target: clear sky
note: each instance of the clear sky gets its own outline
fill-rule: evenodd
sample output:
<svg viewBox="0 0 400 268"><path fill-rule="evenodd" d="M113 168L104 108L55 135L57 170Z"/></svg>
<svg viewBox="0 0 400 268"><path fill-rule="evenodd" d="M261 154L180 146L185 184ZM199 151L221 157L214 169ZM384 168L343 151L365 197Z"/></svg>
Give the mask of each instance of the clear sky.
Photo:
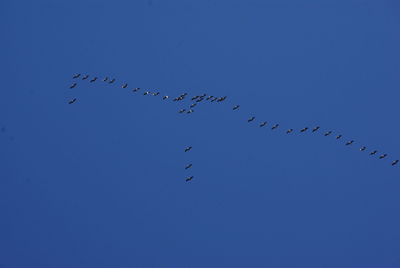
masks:
<svg viewBox="0 0 400 268"><path fill-rule="evenodd" d="M400 3L396 0L350 0L328 1L313 0L187 1L136 0L126 1L18 1L4 0L0 2L1 57L0 124L0 267L96 267L317 267L400 267L400 165L390 166L391 161L400 158L400 104ZM174 97L186 92L190 96L204 94L229 97L222 103L200 103L192 114L179 114L177 110L188 107L189 101L162 101L164 94ZM79 80L76 88L69 89L75 72L100 77L95 83ZM160 96L146 96L131 91L133 87L160 92ZM322 126L318 132L298 132L303 127L312 127ZM113 85L99 81L106 76L117 79ZM66 104L71 98L78 98L73 105ZM268 121L267 127L259 128L261 121ZM280 123L279 129L272 131L270 126ZM185 146L193 146L191 152L184 153ZM369 156L370 150L379 150L376 156ZM192 174L195 178L189 183L184 179ZM242 105L238 111L231 110L235 104ZM193 163L192 169L184 170L187 163ZM246 122L251 115L257 118L251 123ZM329 130L334 131L330 137L322 134ZM360 153L359 148L366 145L368 150ZM385 152L388 158L377 159ZM293 134L284 132L293 127ZM128 88L120 88L126 81ZM345 146L350 139L354 144Z"/></svg>

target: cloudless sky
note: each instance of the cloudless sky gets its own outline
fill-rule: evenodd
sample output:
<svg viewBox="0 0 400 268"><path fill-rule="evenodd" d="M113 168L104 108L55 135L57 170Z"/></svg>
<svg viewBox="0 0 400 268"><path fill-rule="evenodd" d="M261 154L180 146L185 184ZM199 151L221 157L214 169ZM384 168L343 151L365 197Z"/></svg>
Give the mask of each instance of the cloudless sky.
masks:
<svg viewBox="0 0 400 268"><path fill-rule="evenodd" d="M400 165L392 167L390 162L400 157L400 104L400 2L395 0L344 0L174 1L151 0L115 1L18 1L4 0L0 2L1 57L0 125L0 268L21 267L219 267L400 267ZM191 96L205 93L217 96L229 96L224 103L200 103L193 114L178 114L177 110L188 107L190 102L162 101L161 96L166 94L174 97L185 92ZM74 73L117 79L114 85L79 80L77 88L69 89ZM160 96L146 96L130 91L135 87L161 92ZM300 128L321 125L320 133L299 133ZM271 131L271 125L280 123L280 130ZM329 138L322 135L326 130L335 131ZM269 122L265 128L257 127L262 120ZM295 133L285 135L287 128L295 128ZM379 154L369 157L369 151L377 149ZM72 106L66 103L74 97L78 100ZM377 159L381 153L388 153L387 159ZM343 145L347 140L356 140L351 146ZM236 103L242 106L238 111L231 110ZM194 175L192 182L186 183L185 177ZM246 123L250 116L256 116L255 122ZM190 170L183 169L187 163L194 163ZM368 147L366 153L357 150L364 145ZM127 89L120 88L125 81L130 85ZM190 152L184 153L183 148L193 146ZM340 141L333 137L338 134L344 135Z"/></svg>

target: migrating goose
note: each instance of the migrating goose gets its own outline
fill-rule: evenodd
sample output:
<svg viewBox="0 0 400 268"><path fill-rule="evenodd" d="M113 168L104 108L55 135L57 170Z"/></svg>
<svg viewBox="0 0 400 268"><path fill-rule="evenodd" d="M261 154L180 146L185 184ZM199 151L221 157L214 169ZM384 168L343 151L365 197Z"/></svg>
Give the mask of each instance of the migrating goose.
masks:
<svg viewBox="0 0 400 268"><path fill-rule="evenodd" d="M321 127L317 126L313 128L312 132L315 132L319 130L320 128Z"/></svg>
<svg viewBox="0 0 400 268"><path fill-rule="evenodd" d="M199 96L198 95L193 97L192 96L191 100L195 100L201 96Z"/></svg>
<svg viewBox="0 0 400 268"><path fill-rule="evenodd" d="M382 159L386 157L388 155L386 154L381 154L383 155L379 156L379 159Z"/></svg>
<svg viewBox="0 0 400 268"><path fill-rule="evenodd" d="M279 127L279 124L276 124L270 129L274 130Z"/></svg>
<svg viewBox="0 0 400 268"><path fill-rule="evenodd" d="M70 87L70 89L75 88L77 84L78 83L73 83Z"/></svg>
<svg viewBox="0 0 400 268"><path fill-rule="evenodd" d="M126 83L122 85L122 88L125 88L129 85Z"/></svg>
<svg viewBox="0 0 400 268"><path fill-rule="evenodd" d="M167 95L163 97L163 100L165 100L169 98L169 96Z"/></svg>
<svg viewBox="0 0 400 268"><path fill-rule="evenodd" d="M329 131L325 133L324 136L329 136L332 132L333 131Z"/></svg>
<svg viewBox="0 0 400 268"><path fill-rule="evenodd" d="M265 121L263 122L258 126L263 127L268 123Z"/></svg>
<svg viewBox="0 0 400 268"><path fill-rule="evenodd" d="M68 104L72 104L78 99L74 98L68 102Z"/></svg>
<svg viewBox="0 0 400 268"><path fill-rule="evenodd" d="M224 101L227 97L228 96L225 96L220 98L216 101L220 102Z"/></svg>
<svg viewBox="0 0 400 268"><path fill-rule="evenodd" d="M187 182L191 181L194 177L195 176L189 176L191 177L187 177L185 181Z"/></svg>
<svg viewBox="0 0 400 268"><path fill-rule="evenodd" d="M97 79L97 77L95 77L89 81L92 83L95 82Z"/></svg>
<svg viewBox="0 0 400 268"><path fill-rule="evenodd" d="M109 80L108 79L110 78L106 77L102 80L105 82Z"/></svg>
<svg viewBox="0 0 400 268"><path fill-rule="evenodd" d="M377 150L375 150L371 152L370 155L375 155L377 152Z"/></svg>
<svg viewBox="0 0 400 268"><path fill-rule="evenodd" d="M187 164L189 165L185 166L185 169L188 169L192 167L192 164Z"/></svg>
<svg viewBox="0 0 400 268"><path fill-rule="evenodd" d="M286 132L286 134L288 134L294 131L292 130L294 129L288 129Z"/></svg>
<svg viewBox="0 0 400 268"><path fill-rule="evenodd" d="M336 139L340 139L342 136L343 135L338 135L337 134Z"/></svg>
<svg viewBox="0 0 400 268"><path fill-rule="evenodd" d="M114 77L113 79L109 81L110 84L115 82L115 81Z"/></svg>
<svg viewBox="0 0 400 268"><path fill-rule="evenodd" d="M89 76L90 75L85 75L82 79L82 80L86 80Z"/></svg>
<svg viewBox="0 0 400 268"><path fill-rule="evenodd" d="M190 105L190 108L192 108L196 106L197 104L198 103L194 103Z"/></svg>
<svg viewBox="0 0 400 268"><path fill-rule="evenodd" d="M250 118L246 121L250 122L254 121L255 117L254 116Z"/></svg>
<svg viewBox="0 0 400 268"><path fill-rule="evenodd" d="M205 99L202 97L198 98L196 101L197 103L203 101Z"/></svg>
<svg viewBox="0 0 400 268"><path fill-rule="evenodd" d="M365 151L366 149L366 147L364 146L360 148L360 151Z"/></svg>
<svg viewBox="0 0 400 268"><path fill-rule="evenodd" d="M178 113L183 113L187 110L184 109L182 109L178 111L180 112Z"/></svg>
<svg viewBox="0 0 400 268"><path fill-rule="evenodd" d="M78 77L82 74L79 73L75 75L74 74L73 79L80 78Z"/></svg>
<svg viewBox="0 0 400 268"><path fill-rule="evenodd" d="M300 132L304 132L308 130L308 127L306 127L302 129L301 128Z"/></svg>
<svg viewBox="0 0 400 268"><path fill-rule="evenodd" d="M351 145L354 141L355 140L351 140L347 142L346 142L345 146L346 144L346 146Z"/></svg>
<svg viewBox="0 0 400 268"><path fill-rule="evenodd" d="M236 110L240 108L240 105L237 105L233 107L233 110Z"/></svg>
<svg viewBox="0 0 400 268"><path fill-rule="evenodd" d="M394 160L391 164L392 166L396 165L399 161L400 160Z"/></svg>
<svg viewBox="0 0 400 268"><path fill-rule="evenodd" d="M143 95L147 95L151 92L147 91L143 93Z"/></svg>
<svg viewBox="0 0 400 268"><path fill-rule="evenodd" d="M187 152L192 149L192 146L189 146L185 148L184 152Z"/></svg>
<svg viewBox="0 0 400 268"><path fill-rule="evenodd" d="M131 91L136 92L140 90L140 88L135 88Z"/></svg>
<svg viewBox="0 0 400 268"><path fill-rule="evenodd" d="M192 109L190 109L186 112L189 114L194 112L194 110Z"/></svg>
<svg viewBox="0 0 400 268"><path fill-rule="evenodd" d="M161 92L156 92L151 95L155 96L158 96L160 93Z"/></svg>

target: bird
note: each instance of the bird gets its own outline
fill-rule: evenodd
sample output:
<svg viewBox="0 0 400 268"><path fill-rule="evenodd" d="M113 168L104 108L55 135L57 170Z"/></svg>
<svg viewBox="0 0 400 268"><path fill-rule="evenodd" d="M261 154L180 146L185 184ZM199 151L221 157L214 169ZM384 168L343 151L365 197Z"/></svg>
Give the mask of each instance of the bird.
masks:
<svg viewBox="0 0 400 268"><path fill-rule="evenodd" d="M75 88L77 84L78 83L73 83L70 87L70 89Z"/></svg>
<svg viewBox="0 0 400 268"><path fill-rule="evenodd" d="M332 132L333 131L329 131L325 133L324 136L329 136Z"/></svg>
<svg viewBox="0 0 400 268"><path fill-rule="evenodd" d="M399 161L400 160L394 160L391 164L392 166L396 165Z"/></svg>
<svg viewBox="0 0 400 268"><path fill-rule="evenodd" d="M221 97L216 101L220 102L224 101L227 97L228 96L223 96L225 97Z"/></svg>
<svg viewBox="0 0 400 268"><path fill-rule="evenodd" d="M340 135L336 136L336 139L340 139L342 136L343 135Z"/></svg>
<svg viewBox="0 0 400 268"><path fill-rule="evenodd" d="M187 110L184 109L182 109L178 111L180 112L178 113L183 113Z"/></svg>
<svg viewBox="0 0 400 268"><path fill-rule="evenodd" d="M198 98L196 101L197 103L203 101L205 99L202 97Z"/></svg>
<svg viewBox="0 0 400 268"><path fill-rule="evenodd" d="M246 121L250 122L254 121L255 117L254 116L250 118Z"/></svg>
<svg viewBox="0 0 400 268"><path fill-rule="evenodd" d="M140 88L135 88L134 87L133 92L136 92L140 90Z"/></svg>
<svg viewBox="0 0 400 268"><path fill-rule="evenodd" d="M110 78L106 77L103 79L103 82L109 81L107 80Z"/></svg>
<svg viewBox="0 0 400 268"><path fill-rule="evenodd" d="M110 84L115 82L115 79L113 79L109 81Z"/></svg>
<svg viewBox="0 0 400 268"><path fill-rule="evenodd" d="M215 97L210 101L213 102L217 100L219 98Z"/></svg>
<svg viewBox="0 0 400 268"><path fill-rule="evenodd" d="M192 149L192 146L189 146L185 148L184 151L185 152L187 152Z"/></svg>
<svg viewBox="0 0 400 268"><path fill-rule="evenodd" d="M190 105L190 108L192 108L196 106L197 104L198 103L194 103Z"/></svg>
<svg viewBox="0 0 400 268"><path fill-rule="evenodd" d="M386 157L387 155L388 154L383 154L379 156L379 159L382 159Z"/></svg>
<svg viewBox="0 0 400 268"><path fill-rule="evenodd" d="M313 128L312 132L315 132L319 130L320 128L321 127L317 126Z"/></svg>
<svg viewBox="0 0 400 268"><path fill-rule="evenodd" d="M366 147L364 146L360 148L360 151L365 151L366 149Z"/></svg>
<svg viewBox="0 0 400 268"><path fill-rule="evenodd" d="M276 124L270 129L274 130L279 127L279 124Z"/></svg>
<svg viewBox="0 0 400 268"><path fill-rule="evenodd" d="M192 96L191 100L195 100L201 96L199 96L198 95L193 97Z"/></svg>
<svg viewBox="0 0 400 268"><path fill-rule="evenodd" d="M306 127L302 129L301 128L300 132L304 132L308 130L308 127Z"/></svg>
<svg viewBox="0 0 400 268"><path fill-rule="evenodd" d="M165 100L169 98L169 96L167 95L163 97L163 100Z"/></svg>
<svg viewBox="0 0 400 268"><path fill-rule="evenodd" d="M90 75L85 75L82 79L82 80L86 80L89 76Z"/></svg>
<svg viewBox="0 0 400 268"><path fill-rule="evenodd" d="M209 100L213 98L213 96L209 96L205 99L208 100Z"/></svg>
<svg viewBox="0 0 400 268"><path fill-rule="evenodd" d="M122 85L122 88L125 88L129 85L126 83Z"/></svg>
<svg viewBox="0 0 400 268"><path fill-rule="evenodd" d="M74 98L68 102L68 104L72 104L78 99Z"/></svg>
<svg viewBox="0 0 400 268"><path fill-rule="evenodd" d="M194 177L195 176L191 176L189 177L188 177L184 180L187 182L191 181Z"/></svg>
<svg viewBox="0 0 400 268"><path fill-rule="evenodd" d="M294 130L292 129L288 129L286 132L286 134L288 134L292 132Z"/></svg>
<svg viewBox="0 0 400 268"><path fill-rule="evenodd" d="M192 164L189 164L185 166L185 169L188 169L192 167Z"/></svg>
<svg viewBox="0 0 400 268"><path fill-rule="evenodd" d="M351 145L354 141L355 140L351 140L347 142L346 142L345 146L346 144L346 146Z"/></svg>
<svg viewBox="0 0 400 268"><path fill-rule="evenodd" d="M236 110L240 108L240 105L237 105L233 107L233 110Z"/></svg>
<svg viewBox="0 0 400 268"><path fill-rule="evenodd" d="M258 126L263 127L268 123L265 121L263 122Z"/></svg>
<svg viewBox="0 0 400 268"><path fill-rule="evenodd" d="M147 95L151 92L147 91L143 93L143 95Z"/></svg>
<svg viewBox="0 0 400 268"><path fill-rule="evenodd" d="M370 155L375 155L377 152L377 150L375 150L371 152Z"/></svg>
<svg viewBox="0 0 400 268"><path fill-rule="evenodd" d="M76 73L73 77L73 79L80 78L78 77L82 74L79 73L77 75Z"/></svg>
<svg viewBox="0 0 400 268"><path fill-rule="evenodd" d="M160 93L161 92L156 92L151 95L155 96L158 96Z"/></svg>
<svg viewBox="0 0 400 268"><path fill-rule="evenodd" d="M89 81L92 83L95 82L97 79L97 77L95 77Z"/></svg>
<svg viewBox="0 0 400 268"><path fill-rule="evenodd" d="M194 110L192 109L190 109L186 112L189 114L194 112Z"/></svg>

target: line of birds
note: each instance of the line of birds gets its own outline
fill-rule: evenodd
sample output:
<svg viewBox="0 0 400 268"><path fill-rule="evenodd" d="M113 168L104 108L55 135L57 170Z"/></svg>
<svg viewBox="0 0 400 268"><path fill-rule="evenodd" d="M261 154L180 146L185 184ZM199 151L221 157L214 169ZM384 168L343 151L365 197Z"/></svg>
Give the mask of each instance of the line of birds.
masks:
<svg viewBox="0 0 400 268"><path fill-rule="evenodd" d="M204 94L195 96L188 98L188 93L183 93L176 97L171 99L175 102L179 102L189 98L192 102L188 108L183 108L178 110L178 113L183 114L190 114L194 112L194 108L201 102L205 100L211 102L215 102L220 103L226 100L228 96L219 97L211 95ZM300 133L304 133L309 130L313 133L320 131L321 127L316 125L314 128L305 127L299 130ZM111 84L115 83L116 79L114 78L105 77L102 81ZM157 96L161 94L159 92L144 91L143 95L148 95ZM327 137L333 134L333 130L329 130L325 132L322 134ZM256 116L252 116L247 119L248 124L256 120ZM356 142L353 140L349 140L345 142L346 147L351 145ZM280 126L279 124L275 124L271 126L271 130L277 130ZM263 121L259 124L259 128L267 126L267 121ZM292 128L286 129L286 134L290 134L296 131ZM384 153L379 156L379 159L385 159L389 154ZM240 109L240 105L233 105L232 110L236 111ZM377 150L373 150L368 154L372 156L377 154L379 152ZM396 159L391 162L391 165L394 166L398 164L399 160ZM77 86L77 82L73 82L70 86L70 90ZM74 98L70 100L67 102L71 104L75 103L78 99ZM343 138L343 134L339 134L334 137L338 140ZM73 79L77 79L81 77L80 73L73 75ZM88 81L92 83L98 80L98 77L94 77ZM363 146L358 149L361 151L366 151L368 147ZM165 95L161 98L164 100L170 99L169 95ZM131 92L138 92L142 89L138 88L134 88ZM82 76L82 80L87 80L89 77L89 75ZM125 89L129 86L125 82L121 87ZM190 181L194 178L191 176L187 178L186 177L186 181ZM192 167L191 163L190 165L186 166L185 169L188 169Z"/></svg>

